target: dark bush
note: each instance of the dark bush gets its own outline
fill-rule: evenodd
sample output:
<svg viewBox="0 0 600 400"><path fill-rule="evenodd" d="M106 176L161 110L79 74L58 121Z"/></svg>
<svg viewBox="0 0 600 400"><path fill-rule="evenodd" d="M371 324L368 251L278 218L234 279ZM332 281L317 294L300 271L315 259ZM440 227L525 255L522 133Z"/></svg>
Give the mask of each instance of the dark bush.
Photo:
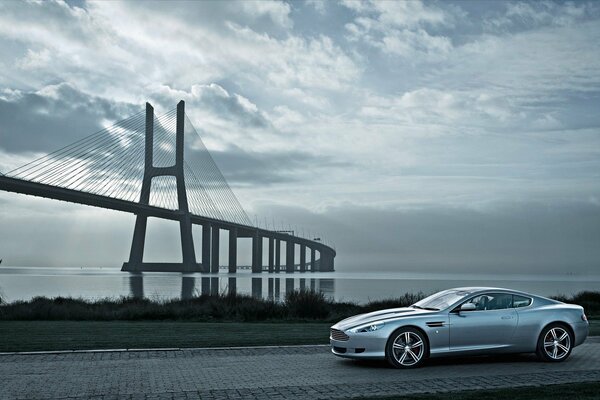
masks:
<svg viewBox="0 0 600 400"><path fill-rule="evenodd" d="M582 291L570 297L563 295L553 296L552 298L559 301L566 303L579 305L583 307L586 313L586 314L596 316L600 315L600 291Z"/></svg>
<svg viewBox="0 0 600 400"><path fill-rule="evenodd" d="M394 308L407 307L426 297L421 291L415 294L411 293L406 293L398 298L381 300L377 301L371 301L363 307L365 312L369 312L383 309Z"/></svg>
<svg viewBox="0 0 600 400"><path fill-rule="evenodd" d="M349 302L335 302L325 297L324 293L307 290L298 290L287 294L283 303L234 293L230 294L203 295L183 300L155 300L126 297L114 299L87 300L61 297L53 298L36 297L28 301L4 302L0 304L0 320L178 320L201 321L291 321L316 320L334 322L353 315L389 308L406 307L426 296L420 292L415 294L407 293L397 298L369 302L365 306ZM578 304L584 307L588 316L600 316L600 292L585 291L572 296L559 296L553 297L563 302Z"/></svg>
<svg viewBox="0 0 600 400"><path fill-rule="evenodd" d="M303 289L286 293L285 302L290 316L302 319L325 319L328 315L331 308L330 306L331 302L327 300L322 292Z"/></svg>

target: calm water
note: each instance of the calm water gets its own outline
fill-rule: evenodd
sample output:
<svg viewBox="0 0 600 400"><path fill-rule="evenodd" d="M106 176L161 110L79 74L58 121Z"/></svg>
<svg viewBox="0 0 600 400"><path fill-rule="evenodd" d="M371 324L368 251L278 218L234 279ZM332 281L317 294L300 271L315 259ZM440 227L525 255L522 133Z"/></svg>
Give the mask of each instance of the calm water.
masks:
<svg viewBox="0 0 600 400"><path fill-rule="evenodd" d="M421 292L428 293L452 287L467 286L495 286L513 288L543 295L572 294L582 290L600 290L600 276L547 275L542 278L538 275L448 274L409 273L350 273L340 272L326 273L262 274L240 273L230 275L226 273L216 274L149 273L137 274L122 272L117 269L88 269L12 267L2 266L0 270L0 294L6 301L26 300L36 296L67 296L94 299L109 297L132 296L162 299L173 298L186 298L203 293L222 293L232 290L242 293L268 298L283 299L286 292L301 288L319 290L336 300L354 301L362 303L372 300L394 297L407 292Z"/></svg>

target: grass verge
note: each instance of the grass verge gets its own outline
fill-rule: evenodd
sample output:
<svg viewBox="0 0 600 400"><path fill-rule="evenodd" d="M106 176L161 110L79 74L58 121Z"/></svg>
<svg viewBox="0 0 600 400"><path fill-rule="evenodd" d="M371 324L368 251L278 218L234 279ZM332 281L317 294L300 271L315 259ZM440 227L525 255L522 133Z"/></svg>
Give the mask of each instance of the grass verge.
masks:
<svg viewBox="0 0 600 400"><path fill-rule="evenodd" d="M590 382L586 383L580 383L551 385L540 387L526 387L505 389L483 390L479 390L433 394L425 394L401 396L358 398L363 400L392 400L396 399L409 400L479 400L483 399L506 400L526 400L549 399L589 400L600 399L600 382Z"/></svg>
<svg viewBox="0 0 600 400"><path fill-rule="evenodd" d="M265 323L215 322L211 323L187 321L0 321L0 352L104 349L127 348L212 347L241 346L282 345L327 344L328 340L330 323L317 322L303 323ZM590 320L590 335L600 335L600 320Z"/></svg>
<svg viewBox="0 0 600 400"><path fill-rule="evenodd" d="M321 344L328 344L329 323L216 323L173 321L1 321L0 326L0 352L105 349L145 348L206 347Z"/></svg>

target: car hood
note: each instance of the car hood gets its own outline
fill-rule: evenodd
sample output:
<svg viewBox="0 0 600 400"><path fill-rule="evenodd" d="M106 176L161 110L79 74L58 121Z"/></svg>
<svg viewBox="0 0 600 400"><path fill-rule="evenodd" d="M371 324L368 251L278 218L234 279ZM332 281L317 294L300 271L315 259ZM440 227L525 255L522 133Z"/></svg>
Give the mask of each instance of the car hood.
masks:
<svg viewBox="0 0 600 400"><path fill-rule="evenodd" d="M439 311L426 310L411 308L395 308L393 309L388 309L362 314L345 319L332 326L332 328L337 329L344 330L356 327L364 324L368 324L386 320L393 319L423 315L426 315L438 312Z"/></svg>

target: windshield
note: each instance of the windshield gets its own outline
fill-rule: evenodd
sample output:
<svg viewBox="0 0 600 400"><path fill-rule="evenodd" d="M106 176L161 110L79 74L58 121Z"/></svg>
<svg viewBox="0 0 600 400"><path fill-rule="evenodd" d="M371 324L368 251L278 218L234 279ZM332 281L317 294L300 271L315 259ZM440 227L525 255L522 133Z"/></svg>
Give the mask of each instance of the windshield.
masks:
<svg viewBox="0 0 600 400"><path fill-rule="evenodd" d="M447 290L445 291L439 292L423 299L413 305L412 307L426 309L442 310L447 308L451 305L465 297L471 293L463 290Z"/></svg>

